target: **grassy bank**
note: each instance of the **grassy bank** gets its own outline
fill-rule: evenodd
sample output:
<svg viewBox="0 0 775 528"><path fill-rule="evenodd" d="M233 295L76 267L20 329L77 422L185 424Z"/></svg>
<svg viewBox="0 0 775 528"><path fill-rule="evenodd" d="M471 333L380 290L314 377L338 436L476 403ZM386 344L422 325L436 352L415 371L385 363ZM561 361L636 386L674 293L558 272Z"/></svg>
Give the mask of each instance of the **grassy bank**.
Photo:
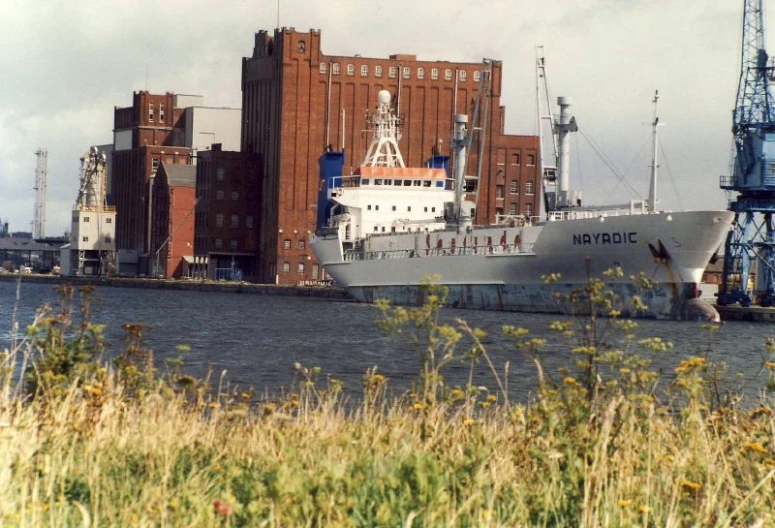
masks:
<svg viewBox="0 0 775 528"><path fill-rule="evenodd" d="M518 353L532 356L541 380L535 401L517 404L508 400L508 366L491 364L478 331L459 321L453 325L439 324L441 291L431 293L427 305L413 309L383 307L382 330L415 343L424 363L412 391L397 400L384 396L390 381L375 371L365 372L361 395L344 395L339 384L314 368L297 365L299 382L282 397L258 400L252 392L219 393L218 383L186 376L182 362L172 361L160 369L142 343L143 326L126 325L127 338L113 360L107 362L100 328L89 323L89 303L73 310L65 288L62 305L44 310L23 338L4 354L0 401L0 526L365 526L775 526L775 418L766 387L759 401L740 402L735 393L719 390L720 367L701 357L686 358L678 367L675 384L657 390L657 374L649 370L649 355L676 352L660 339L636 337L635 322L591 316L554 322L549 330L572 349L577 361L558 374L543 370L540 350L546 341L519 327L504 327ZM490 387L444 384L444 366L461 361L489 366L493 375ZM589 290L607 316L617 307L606 303L605 291ZM612 334L625 335L625 347L607 345ZM763 369L775 368L769 356L761 358Z"/></svg>

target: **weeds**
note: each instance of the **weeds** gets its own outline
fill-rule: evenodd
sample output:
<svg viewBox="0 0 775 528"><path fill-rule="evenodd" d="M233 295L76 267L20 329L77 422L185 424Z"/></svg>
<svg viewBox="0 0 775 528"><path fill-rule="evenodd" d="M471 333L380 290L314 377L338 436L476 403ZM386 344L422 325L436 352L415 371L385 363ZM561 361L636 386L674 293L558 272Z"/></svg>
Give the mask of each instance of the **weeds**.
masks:
<svg viewBox="0 0 775 528"><path fill-rule="evenodd" d="M775 523L775 456L773 407L766 387L760 399L745 406L719 383L723 370L705 357L686 357L669 382L651 369L650 357L672 350L669 344L654 337L638 337L636 323L618 318L618 300L595 282L578 298L608 317L604 320L589 315L552 322L544 338L516 325L503 328L518 353L530 356L540 376L536 397L523 403L508 400L509 368L493 364L483 343L486 334L460 320L444 324L441 311L445 290L429 281L426 305L412 309L380 304L380 328L415 343L423 366L411 391L395 399L388 395L389 380L374 368L364 373L361 397L350 402L340 383L314 367L295 365L299 381L282 397L258 399L253 391L223 392L212 383L184 374L185 347L161 369L143 342L146 326L126 325L127 337L113 360L107 357L101 328L88 322L90 291L83 292L87 305L72 309L73 290L63 290L63 304L43 310L18 350L6 351L0 396L0 526L410 526L767 526ZM556 372L545 367L544 350L550 339L565 343L577 361ZM456 361L469 366L467 384L449 387L443 373ZM767 342L761 360L773 386L775 344ZM481 362L492 374L491 388L474 384L473 369ZM25 392L16 391L13 372L22 366L26 355Z"/></svg>

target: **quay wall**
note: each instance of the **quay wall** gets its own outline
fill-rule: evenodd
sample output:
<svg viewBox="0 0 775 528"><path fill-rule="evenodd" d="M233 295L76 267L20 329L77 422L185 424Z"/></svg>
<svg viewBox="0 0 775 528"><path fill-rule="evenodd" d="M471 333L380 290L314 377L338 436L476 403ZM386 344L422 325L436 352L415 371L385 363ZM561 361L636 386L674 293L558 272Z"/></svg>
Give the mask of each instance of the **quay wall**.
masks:
<svg viewBox="0 0 775 528"><path fill-rule="evenodd" d="M72 284L77 287L83 285L154 289L238 293L284 296L307 297L348 301L352 300L346 293L343 288L332 286L309 286L258 284L242 282L210 281L192 280L173 280L138 278L121 278L45 275L36 275L0 274L0 281L11 282L20 281L30 283L39 283L55 285L60 284Z"/></svg>

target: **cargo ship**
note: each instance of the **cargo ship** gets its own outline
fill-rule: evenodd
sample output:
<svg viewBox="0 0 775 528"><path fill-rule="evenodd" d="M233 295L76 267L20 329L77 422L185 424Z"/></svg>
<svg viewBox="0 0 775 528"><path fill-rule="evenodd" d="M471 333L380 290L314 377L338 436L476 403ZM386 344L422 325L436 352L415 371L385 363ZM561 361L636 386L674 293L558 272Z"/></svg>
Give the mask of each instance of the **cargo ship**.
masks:
<svg viewBox="0 0 775 528"><path fill-rule="evenodd" d="M561 300L585 287L590 278L602 278L607 269L620 268L624 275L605 277L606 286L618 296L619 304L613 307L625 315L663 319L716 319L718 315L712 305L699 298L703 272L729 232L734 213L724 210L673 212L656 210L656 94L651 184L648 200L603 208L581 206L580 193L569 189L569 135L577 129L567 96L558 98L559 118L551 123L556 165L543 170L544 214L536 216L501 215L493 225L474 226L475 203L466 200L465 167L473 130L467 130L468 115L453 116L452 169L432 167L406 167L399 149L400 121L391 103L391 94L383 90L377 96L377 108L368 117L373 139L361 166L352 175L322 175L318 227L309 244L326 272L357 301L370 303L383 298L395 304L414 305L423 302L430 277L448 289L445 303L456 308L556 313L577 309ZM475 123L478 103L472 108Z"/></svg>

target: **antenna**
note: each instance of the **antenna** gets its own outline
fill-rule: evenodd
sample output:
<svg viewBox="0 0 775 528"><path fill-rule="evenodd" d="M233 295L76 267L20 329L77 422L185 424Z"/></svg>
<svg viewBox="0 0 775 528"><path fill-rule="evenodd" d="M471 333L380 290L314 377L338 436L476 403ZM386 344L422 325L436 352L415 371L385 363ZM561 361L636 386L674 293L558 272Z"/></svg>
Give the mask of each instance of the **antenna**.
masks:
<svg viewBox="0 0 775 528"><path fill-rule="evenodd" d="M40 148L35 152L37 159L35 181L35 185L33 189L36 191L36 197L32 235L34 239L42 239L45 235L45 220L46 198L47 176L47 149Z"/></svg>

